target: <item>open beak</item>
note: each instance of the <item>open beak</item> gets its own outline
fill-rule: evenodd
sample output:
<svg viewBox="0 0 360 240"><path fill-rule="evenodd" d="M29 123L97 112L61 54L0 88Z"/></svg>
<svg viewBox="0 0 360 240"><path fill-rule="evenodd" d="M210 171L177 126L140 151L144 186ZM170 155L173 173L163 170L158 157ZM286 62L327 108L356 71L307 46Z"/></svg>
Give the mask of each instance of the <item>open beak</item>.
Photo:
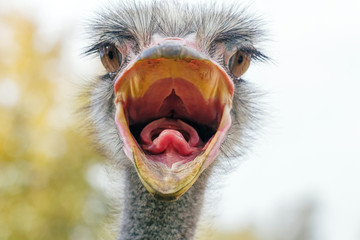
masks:
<svg viewBox="0 0 360 240"><path fill-rule="evenodd" d="M223 68L193 48L180 41L168 40L144 50L135 61L130 64L117 78L114 86L116 111L115 121L124 144L124 150L127 156L132 159L142 182L149 192L159 199L169 201L177 199L189 189L204 169L208 167L219 153L221 145L231 124L231 118L230 113L234 89L232 81Z"/></svg>

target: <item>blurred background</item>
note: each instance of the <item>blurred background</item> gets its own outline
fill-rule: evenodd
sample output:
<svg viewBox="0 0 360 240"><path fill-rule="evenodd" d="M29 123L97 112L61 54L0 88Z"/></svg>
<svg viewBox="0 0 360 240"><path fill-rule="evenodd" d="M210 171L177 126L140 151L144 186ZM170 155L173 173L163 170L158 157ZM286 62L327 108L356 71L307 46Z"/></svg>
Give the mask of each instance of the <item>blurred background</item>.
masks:
<svg viewBox="0 0 360 240"><path fill-rule="evenodd" d="M360 164L360 2L356 0L332 1L311 1L258 0L243 2L250 5L250 12L264 16L269 39L262 47L273 60L270 64L254 64L244 76L266 94L263 99L267 114L264 118L264 129L245 160L237 170L228 176L220 189L221 200L216 207L209 207L205 210L216 218L204 219L199 239L276 240L336 240L360 240ZM99 60L80 56L87 43L83 30L87 20L93 16L94 9L98 9L105 3L100 1L40 0L33 1L19 0L7 1L1 0L0 5L0 240L66 239L73 240L112 239L112 234L104 230L104 224L112 222L112 208L108 206L112 197L107 188L107 176L104 170L105 159L96 153L88 138L81 130L81 124L75 115L79 103L76 97L86 79L96 76L104 72Z"/></svg>

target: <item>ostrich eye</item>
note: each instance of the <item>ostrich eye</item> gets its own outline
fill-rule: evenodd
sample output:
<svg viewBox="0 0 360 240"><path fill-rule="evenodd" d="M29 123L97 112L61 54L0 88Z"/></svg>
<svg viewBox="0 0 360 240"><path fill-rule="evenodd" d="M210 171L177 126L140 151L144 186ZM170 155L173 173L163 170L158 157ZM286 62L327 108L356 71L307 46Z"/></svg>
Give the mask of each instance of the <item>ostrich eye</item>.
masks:
<svg viewBox="0 0 360 240"><path fill-rule="evenodd" d="M248 68L250 64L250 58L245 54L241 51L237 51L229 60L229 69L234 76L239 77L245 73Z"/></svg>
<svg viewBox="0 0 360 240"><path fill-rule="evenodd" d="M101 47L100 46L99 53L100 51L100 56L102 63L108 72L114 72L118 69L121 64L122 58L122 56L118 49L113 45L105 45Z"/></svg>

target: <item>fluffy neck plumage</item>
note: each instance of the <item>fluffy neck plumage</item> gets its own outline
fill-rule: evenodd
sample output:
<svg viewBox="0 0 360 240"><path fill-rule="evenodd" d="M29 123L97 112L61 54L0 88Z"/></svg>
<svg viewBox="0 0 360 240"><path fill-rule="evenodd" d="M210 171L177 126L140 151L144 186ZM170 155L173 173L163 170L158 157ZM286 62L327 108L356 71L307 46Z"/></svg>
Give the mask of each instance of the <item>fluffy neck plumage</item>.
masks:
<svg viewBox="0 0 360 240"><path fill-rule="evenodd" d="M140 181L133 167L124 171L126 175L126 182L124 195L124 199L120 230L119 240L136 239L193 239L202 206L205 187L206 175L199 179L177 202L162 202L155 199L147 191Z"/></svg>

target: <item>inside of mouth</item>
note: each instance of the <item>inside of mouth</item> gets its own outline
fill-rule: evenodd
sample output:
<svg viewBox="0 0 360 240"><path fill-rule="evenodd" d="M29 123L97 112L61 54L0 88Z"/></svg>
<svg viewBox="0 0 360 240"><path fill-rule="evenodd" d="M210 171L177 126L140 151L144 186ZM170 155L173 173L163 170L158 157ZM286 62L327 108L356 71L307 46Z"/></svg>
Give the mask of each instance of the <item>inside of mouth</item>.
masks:
<svg viewBox="0 0 360 240"><path fill-rule="evenodd" d="M198 89L192 86L187 81L180 79L169 81L170 80L156 82L147 90L143 97L134 99L128 99L125 109L128 120L130 131L139 146L146 155L148 159L156 162L160 162L170 167L174 164L179 163L183 164L193 160L204 151L216 132L221 120L221 113L223 108L218 100L209 100L205 101Z"/></svg>
<svg viewBox="0 0 360 240"><path fill-rule="evenodd" d="M179 120L189 125L193 128L194 128L198 135L200 139L203 143L207 143L216 132L216 129L214 129L208 126L200 124L191 120L178 118L178 119L169 117L171 118L165 118L169 121L174 121ZM154 119L154 120L141 123L135 123L129 126L131 132L136 141L139 143L142 141L140 136L145 127L159 119ZM151 132L151 139L153 140L158 137L161 132L167 128L164 127L160 127ZM179 132L184 136L185 140L189 141L190 139L190 134L184 130L179 129Z"/></svg>

